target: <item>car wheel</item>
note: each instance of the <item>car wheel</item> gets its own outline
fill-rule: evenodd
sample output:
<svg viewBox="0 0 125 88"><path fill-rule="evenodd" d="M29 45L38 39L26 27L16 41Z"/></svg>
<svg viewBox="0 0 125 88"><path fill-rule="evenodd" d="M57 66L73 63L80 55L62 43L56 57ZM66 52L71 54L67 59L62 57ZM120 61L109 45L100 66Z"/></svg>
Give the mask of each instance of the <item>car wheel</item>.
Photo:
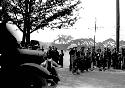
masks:
<svg viewBox="0 0 125 88"><path fill-rule="evenodd" d="M47 82L46 79L37 74L33 73L28 73L30 74L24 74L22 78L21 79L20 83L22 87L23 88L47 88L48 84L47 86Z"/></svg>

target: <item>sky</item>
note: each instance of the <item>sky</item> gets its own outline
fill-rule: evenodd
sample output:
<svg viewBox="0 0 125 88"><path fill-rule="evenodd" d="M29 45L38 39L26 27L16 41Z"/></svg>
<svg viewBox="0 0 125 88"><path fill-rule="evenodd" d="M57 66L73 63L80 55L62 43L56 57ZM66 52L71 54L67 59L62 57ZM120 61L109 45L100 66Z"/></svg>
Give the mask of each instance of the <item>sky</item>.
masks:
<svg viewBox="0 0 125 88"><path fill-rule="evenodd" d="M82 2L82 7L85 9L81 9L79 13L81 18L76 22L74 26L68 29L64 29L48 30L50 29L40 30L36 31L31 34L31 39L33 39L45 42L52 42L55 38L56 40L57 36L61 34L66 35L70 35L75 38L73 39L82 38L93 38L94 34L96 35L96 42L101 42L109 38L113 38L115 41L116 37L116 0L81 0ZM125 40L125 21L125 11L124 13L125 4L124 6L125 0L119 0L120 2L120 40ZM20 31L16 31L14 32L18 34L17 40L21 40L22 38L22 33ZM94 30L95 24L95 19L96 20L97 30L95 34Z"/></svg>

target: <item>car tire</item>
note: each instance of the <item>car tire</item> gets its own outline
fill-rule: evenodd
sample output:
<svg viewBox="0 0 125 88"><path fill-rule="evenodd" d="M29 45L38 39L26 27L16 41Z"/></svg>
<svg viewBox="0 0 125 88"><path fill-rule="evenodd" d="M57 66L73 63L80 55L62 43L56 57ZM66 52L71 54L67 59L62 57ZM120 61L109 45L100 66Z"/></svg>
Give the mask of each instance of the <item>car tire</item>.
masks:
<svg viewBox="0 0 125 88"><path fill-rule="evenodd" d="M21 88L48 88L47 85L48 87L47 80L45 78L35 73L26 73L21 76L20 77L19 86L20 84Z"/></svg>

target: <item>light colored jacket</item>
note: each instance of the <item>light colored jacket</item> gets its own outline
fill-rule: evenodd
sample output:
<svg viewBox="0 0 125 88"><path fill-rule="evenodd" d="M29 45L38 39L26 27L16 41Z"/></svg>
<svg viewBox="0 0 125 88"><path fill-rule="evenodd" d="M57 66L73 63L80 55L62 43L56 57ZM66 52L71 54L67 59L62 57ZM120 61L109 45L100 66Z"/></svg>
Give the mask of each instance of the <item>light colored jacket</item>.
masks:
<svg viewBox="0 0 125 88"><path fill-rule="evenodd" d="M59 66L56 62L51 59L49 59L45 60L45 61L41 63L41 67L42 66L46 68L48 67L48 61L51 61L51 67L59 67Z"/></svg>

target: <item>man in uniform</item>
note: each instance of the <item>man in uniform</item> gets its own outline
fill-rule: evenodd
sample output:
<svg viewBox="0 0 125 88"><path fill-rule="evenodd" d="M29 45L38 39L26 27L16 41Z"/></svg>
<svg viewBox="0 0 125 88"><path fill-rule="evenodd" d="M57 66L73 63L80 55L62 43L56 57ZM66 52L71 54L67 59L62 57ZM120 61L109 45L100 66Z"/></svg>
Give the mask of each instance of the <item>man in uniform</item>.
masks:
<svg viewBox="0 0 125 88"><path fill-rule="evenodd" d="M97 62L97 66L99 69L100 71L101 67L101 49L97 49L97 55L96 53Z"/></svg>
<svg viewBox="0 0 125 88"><path fill-rule="evenodd" d="M52 51L53 55L52 58L55 62L59 64L59 53L56 47L54 47Z"/></svg>
<svg viewBox="0 0 125 88"><path fill-rule="evenodd" d="M95 49L96 48L92 47L92 52L91 56L92 60L92 67L93 69L95 65L96 67L96 54Z"/></svg>
<svg viewBox="0 0 125 88"><path fill-rule="evenodd" d="M124 70L125 68L125 48L122 48L122 70Z"/></svg>
<svg viewBox="0 0 125 88"><path fill-rule="evenodd" d="M73 50L74 50L74 54L72 60L73 58L73 66L72 73L75 74L73 73L79 74L78 70L79 68L78 69L79 60L77 56L77 47L74 47Z"/></svg>
<svg viewBox="0 0 125 88"><path fill-rule="evenodd" d="M88 71L91 67L91 56L90 58L91 54L90 49L89 47L86 53L85 60L85 70Z"/></svg>
<svg viewBox="0 0 125 88"><path fill-rule="evenodd" d="M81 47L81 48L77 53L77 57L79 60L78 67L81 72L84 72L85 68L85 52L84 51L85 47Z"/></svg>
<svg viewBox="0 0 125 88"><path fill-rule="evenodd" d="M117 69L118 65L118 54L116 50L116 48L114 48L112 55L113 68L116 69Z"/></svg>
<svg viewBox="0 0 125 88"><path fill-rule="evenodd" d="M109 70L111 66L111 51L108 47L107 52L107 57L108 55L107 59L107 63L108 65L107 66Z"/></svg>
<svg viewBox="0 0 125 88"><path fill-rule="evenodd" d="M74 74L76 70L76 65L77 65L76 61L77 57L77 47L73 47L69 53L71 57L70 60L70 72L71 70Z"/></svg>
<svg viewBox="0 0 125 88"><path fill-rule="evenodd" d="M70 61L69 70L72 71L73 65L73 55L74 53L73 48L70 48L69 54L70 56Z"/></svg>

